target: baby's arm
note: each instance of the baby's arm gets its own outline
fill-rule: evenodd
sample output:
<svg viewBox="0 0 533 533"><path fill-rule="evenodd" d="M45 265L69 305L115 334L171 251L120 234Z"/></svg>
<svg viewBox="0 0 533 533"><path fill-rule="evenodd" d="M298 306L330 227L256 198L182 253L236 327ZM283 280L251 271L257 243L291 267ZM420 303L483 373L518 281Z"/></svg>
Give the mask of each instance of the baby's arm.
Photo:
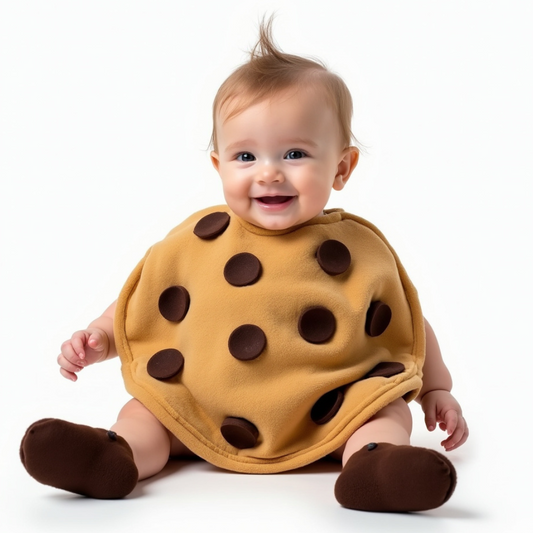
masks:
<svg viewBox="0 0 533 533"><path fill-rule="evenodd" d="M468 428L460 406L456 399L451 395L452 381L450 373L443 361L440 349L434 332L429 323L425 320L426 340L426 357L423 369L423 385L417 400L421 405L425 415L425 422L429 431L433 431L438 423L441 430L446 431L448 436L441 444L448 452L464 444L468 436Z"/></svg>
<svg viewBox="0 0 533 533"><path fill-rule="evenodd" d="M90 323L86 329L75 332L70 339L64 342L61 347L61 353L58 357L57 361L60 366L60 372L64 377L73 381L77 380L77 373L87 366L117 356L114 335L113 326L116 303L115 301L106 309L102 315Z"/></svg>

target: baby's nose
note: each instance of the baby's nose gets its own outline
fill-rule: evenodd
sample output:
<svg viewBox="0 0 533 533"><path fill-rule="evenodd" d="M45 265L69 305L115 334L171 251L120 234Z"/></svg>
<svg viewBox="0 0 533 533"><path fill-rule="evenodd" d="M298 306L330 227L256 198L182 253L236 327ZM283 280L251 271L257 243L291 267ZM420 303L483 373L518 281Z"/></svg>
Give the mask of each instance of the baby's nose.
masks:
<svg viewBox="0 0 533 533"><path fill-rule="evenodd" d="M266 163L259 169L257 177L259 183L280 183L284 181L284 176L282 172L276 165L270 163Z"/></svg>

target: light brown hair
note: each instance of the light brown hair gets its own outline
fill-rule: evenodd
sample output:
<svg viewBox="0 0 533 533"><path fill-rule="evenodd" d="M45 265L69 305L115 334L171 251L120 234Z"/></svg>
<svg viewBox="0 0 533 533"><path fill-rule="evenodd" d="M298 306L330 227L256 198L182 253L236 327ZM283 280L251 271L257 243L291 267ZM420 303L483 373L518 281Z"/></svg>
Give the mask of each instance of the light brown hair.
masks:
<svg viewBox="0 0 533 533"><path fill-rule="evenodd" d="M346 149L355 139L351 129L353 107L351 95L344 81L338 76L330 71L319 61L284 53L275 45L272 35L272 16L268 21L263 20L259 29L259 40L251 51L249 61L236 69L220 86L213 103L213 127L210 145L217 151L216 123L218 114L222 111L226 120L237 115L245 109L261 101L272 97L286 89L298 86L313 87L322 92L326 100L338 117L342 141Z"/></svg>

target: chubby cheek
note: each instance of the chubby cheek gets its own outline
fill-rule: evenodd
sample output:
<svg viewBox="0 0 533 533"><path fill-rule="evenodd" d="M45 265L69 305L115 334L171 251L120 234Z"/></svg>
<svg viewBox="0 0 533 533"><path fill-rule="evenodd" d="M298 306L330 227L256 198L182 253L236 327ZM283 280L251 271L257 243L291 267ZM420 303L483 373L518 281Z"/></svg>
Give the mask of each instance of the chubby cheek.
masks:
<svg viewBox="0 0 533 533"><path fill-rule="evenodd" d="M305 202L306 206L311 210L316 209L319 211L325 206L330 196L332 188L332 180L330 180L322 174L319 175L307 176L307 179L301 181L299 188L300 201Z"/></svg>
<svg viewBox="0 0 533 533"><path fill-rule="evenodd" d="M223 190L226 201L231 208L235 211L238 209L244 209L248 207L250 203L249 193L249 189L244 182L235 181L223 182Z"/></svg>

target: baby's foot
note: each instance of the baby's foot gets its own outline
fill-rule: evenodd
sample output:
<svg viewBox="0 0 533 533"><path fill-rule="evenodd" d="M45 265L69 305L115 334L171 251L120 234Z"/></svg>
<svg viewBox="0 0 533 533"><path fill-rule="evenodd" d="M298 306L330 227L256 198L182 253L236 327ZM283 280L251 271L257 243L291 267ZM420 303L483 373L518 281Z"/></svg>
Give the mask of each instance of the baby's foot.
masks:
<svg viewBox="0 0 533 533"><path fill-rule="evenodd" d="M94 498L105 499L122 498L131 492L138 482L138 471L134 462L132 451L126 441L114 432L71 423L56 419L43 419L32 424L27 430L20 447L20 455L23 465L31 476L41 483L72 492Z"/></svg>
<svg viewBox="0 0 533 533"><path fill-rule="evenodd" d="M401 512L429 510L438 507L447 501L453 493L456 483L456 472L450 461L441 454L430 449L408 446L398 446L387 443L371 443L354 454L345 465L335 485L335 495L339 503L347 508L366 511Z"/></svg>

